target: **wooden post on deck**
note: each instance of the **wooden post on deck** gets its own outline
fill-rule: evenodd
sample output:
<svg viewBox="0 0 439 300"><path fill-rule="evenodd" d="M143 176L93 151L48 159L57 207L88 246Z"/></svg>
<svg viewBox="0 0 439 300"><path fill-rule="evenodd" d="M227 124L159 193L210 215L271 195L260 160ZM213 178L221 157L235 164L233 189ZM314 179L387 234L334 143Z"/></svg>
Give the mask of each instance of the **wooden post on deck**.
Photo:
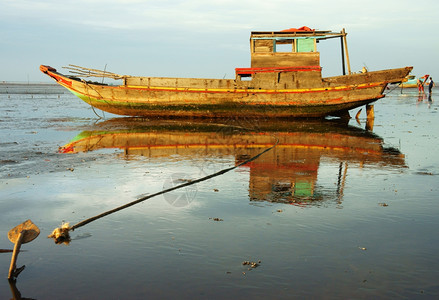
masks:
<svg viewBox="0 0 439 300"><path fill-rule="evenodd" d="M348 70L348 74L351 74L351 71L349 57L347 45L347 41L346 37L347 33L346 34L344 27L342 30L343 42L344 46L344 50L346 54L346 61Z"/></svg>
<svg viewBox="0 0 439 300"><path fill-rule="evenodd" d="M344 48L344 44L343 37L340 37L341 47L341 51L342 67L342 75L346 75L345 63Z"/></svg>

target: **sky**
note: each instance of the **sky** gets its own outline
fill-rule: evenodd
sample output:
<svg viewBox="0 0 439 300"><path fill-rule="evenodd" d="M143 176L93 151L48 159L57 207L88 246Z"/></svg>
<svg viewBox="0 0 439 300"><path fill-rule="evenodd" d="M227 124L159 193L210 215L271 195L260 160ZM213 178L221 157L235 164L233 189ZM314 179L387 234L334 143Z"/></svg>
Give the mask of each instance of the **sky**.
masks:
<svg viewBox="0 0 439 300"><path fill-rule="evenodd" d="M52 66L62 73L69 73L61 67L71 64L108 71L123 75L210 78L234 78L234 69L238 67L250 67L249 38L251 31L275 31L295 27L307 26L317 30L346 31L351 70L358 71L365 65L370 71L411 66L415 67L411 74L419 76L430 74L433 78L439 76L439 36L439 1L377 0L360 1L330 0L189 0L185 1L169 0L62 0L0 0L0 81L29 82L51 82L50 78L39 71L40 64ZM318 44L324 76L341 75L340 43L338 39L322 41Z"/></svg>

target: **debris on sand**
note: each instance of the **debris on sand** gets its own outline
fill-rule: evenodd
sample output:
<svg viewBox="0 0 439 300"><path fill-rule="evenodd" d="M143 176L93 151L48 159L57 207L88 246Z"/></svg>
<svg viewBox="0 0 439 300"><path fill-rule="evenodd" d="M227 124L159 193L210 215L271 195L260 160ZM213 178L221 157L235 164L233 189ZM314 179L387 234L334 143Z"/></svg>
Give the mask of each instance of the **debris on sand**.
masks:
<svg viewBox="0 0 439 300"><path fill-rule="evenodd" d="M69 223L63 223L61 227L59 228L54 229L52 233L47 237L49 238L53 238L56 244L60 244L63 243L67 245L71 242L70 235L69 236L70 227Z"/></svg>
<svg viewBox="0 0 439 300"><path fill-rule="evenodd" d="M248 261L244 261L243 260L242 265L247 266L245 265L250 266L249 270L250 270L259 266L260 266L261 262L261 260L257 261L259 262Z"/></svg>

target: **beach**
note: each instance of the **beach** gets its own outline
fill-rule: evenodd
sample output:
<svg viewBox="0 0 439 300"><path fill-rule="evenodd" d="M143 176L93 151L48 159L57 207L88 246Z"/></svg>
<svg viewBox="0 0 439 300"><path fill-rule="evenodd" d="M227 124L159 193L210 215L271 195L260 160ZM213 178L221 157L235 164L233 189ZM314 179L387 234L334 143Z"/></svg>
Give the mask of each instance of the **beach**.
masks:
<svg viewBox="0 0 439 300"><path fill-rule="evenodd" d="M204 120L125 118L95 110L63 88L53 85L2 83L0 89L0 249L12 250L14 245L7 239L8 230L30 218L42 231L38 238L22 247L16 265L27 265L13 286L6 280L12 253L0 253L0 298L11 298L11 290L18 290L22 297L41 299L117 299L174 298L245 299L338 298L372 299L438 297L439 243L436 232L439 225L437 200L439 167L438 144L439 133L437 88L430 97L418 94L417 89L388 89L386 97L374 103L375 117L373 124L366 124L365 107L358 117L347 121L331 120L298 120L284 121L240 119ZM161 191L219 173L211 178L161 194L89 223L74 230L69 244L57 244L46 236L65 221L72 225L94 216Z"/></svg>

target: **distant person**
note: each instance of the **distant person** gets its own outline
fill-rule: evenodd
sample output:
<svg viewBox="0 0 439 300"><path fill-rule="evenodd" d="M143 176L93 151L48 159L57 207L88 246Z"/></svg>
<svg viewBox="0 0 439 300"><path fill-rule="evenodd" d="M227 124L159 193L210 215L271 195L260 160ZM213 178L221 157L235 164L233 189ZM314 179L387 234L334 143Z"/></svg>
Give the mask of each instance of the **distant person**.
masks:
<svg viewBox="0 0 439 300"><path fill-rule="evenodd" d="M424 90L423 81L422 83L420 79L417 79L418 92L420 93L422 93L420 92L425 93Z"/></svg>
<svg viewBox="0 0 439 300"><path fill-rule="evenodd" d="M430 76L429 86L428 84L429 94L433 93L432 92L432 89L434 86L435 85L433 80Z"/></svg>

